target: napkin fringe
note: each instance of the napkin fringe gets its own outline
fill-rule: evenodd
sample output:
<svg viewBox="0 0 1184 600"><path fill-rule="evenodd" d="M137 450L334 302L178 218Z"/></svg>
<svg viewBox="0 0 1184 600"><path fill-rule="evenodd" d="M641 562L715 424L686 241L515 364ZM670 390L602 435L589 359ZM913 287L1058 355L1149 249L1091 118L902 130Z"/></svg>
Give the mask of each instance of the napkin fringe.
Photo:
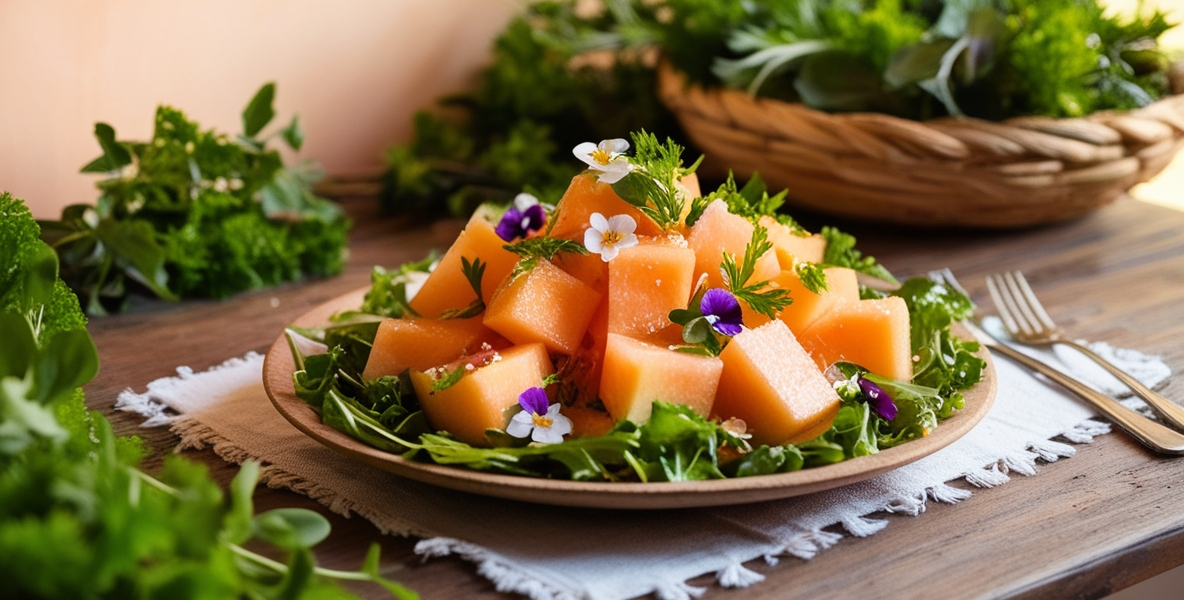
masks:
<svg viewBox="0 0 1184 600"><path fill-rule="evenodd" d="M871 536L885 528L888 524L888 521L883 519L871 519L864 516L855 516L853 517L846 517L841 520L842 527L853 535L861 538Z"/></svg>
<svg viewBox="0 0 1184 600"><path fill-rule="evenodd" d="M668 582L657 585L653 591L654 595L660 600L690 600L700 597L706 593L708 588L693 586L685 582L677 581L675 582Z"/></svg>
<svg viewBox="0 0 1184 600"><path fill-rule="evenodd" d="M422 557L425 562L429 558L455 555L476 565L478 573L493 583L497 592L522 594L534 600L581 600L586 597L548 584L539 577L520 568L515 564L480 546L454 538L436 537L419 541L414 548L414 552ZM690 600L691 596L683 595L683 599ZM679 596L670 596L670 600L676 600ZM707 590L703 589L694 598Z"/></svg>
<svg viewBox="0 0 1184 600"><path fill-rule="evenodd" d="M728 588L745 588L765 580L765 576L743 566L740 560L732 563L717 573L716 578L717 582L723 587Z"/></svg>
<svg viewBox="0 0 1184 600"><path fill-rule="evenodd" d="M927 496L935 501L948 504L955 504L968 499L972 496L972 491L954 487L945 483L930 487L926 491Z"/></svg>

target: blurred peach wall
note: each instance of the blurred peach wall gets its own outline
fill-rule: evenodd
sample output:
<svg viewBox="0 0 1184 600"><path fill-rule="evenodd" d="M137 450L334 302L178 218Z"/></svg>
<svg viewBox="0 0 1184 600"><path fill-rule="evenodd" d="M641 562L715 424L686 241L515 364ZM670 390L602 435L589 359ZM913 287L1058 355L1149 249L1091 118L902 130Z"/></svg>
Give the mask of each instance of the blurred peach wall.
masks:
<svg viewBox="0 0 1184 600"><path fill-rule="evenodd" d="M354 174L378 171L384 147L410 137L410 115L440 95L467 87L488 57L491 42L520 4L515 0L213 0L0 0L0 189L25 199L37 218L55 218L63 205L96 200L95 177L78 173L80 167L101 153L91 133L96 120L112 124L121 139L149 139L155 105L165 103L181 108L202 125L233 135L241 131L240 111L265 81L277 82L277 123L299 112L307 137L300 157L316 159L332 174Z"/></svg>

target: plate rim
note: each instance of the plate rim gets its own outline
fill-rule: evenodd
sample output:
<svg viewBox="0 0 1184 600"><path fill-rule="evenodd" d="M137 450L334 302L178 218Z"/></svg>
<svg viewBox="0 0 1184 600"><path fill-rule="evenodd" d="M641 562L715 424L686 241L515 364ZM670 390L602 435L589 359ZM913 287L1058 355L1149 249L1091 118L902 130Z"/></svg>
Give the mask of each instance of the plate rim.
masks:
<svg viewBox="0 0 1184 600"><path fill-rule="evenodd" d="M536 478L468 470L460 467L421 463L370 446L322 423L314 408L296 396L292 376L295 367L285 335L282 331L266 353L262 372L265 391L273 406L288 422L310 438L346 457L406 478L441 487L487 496L558 506L620 509L665 509L744 504L808 494L862 481L917 461L948 446L974 428L987 415L997 392L997 375L988 350L981 346L976 354L987 362L980 383L963 393L966 406L940 424L930 436L881 451L876 454L795 472L718 480L679 482L590 482ZM325 324L332 313L359 306L369 286L330 299L302 314L288 326L317 326ZM955 322L954 332L965 339L973 339L968 331Z"/></svg>

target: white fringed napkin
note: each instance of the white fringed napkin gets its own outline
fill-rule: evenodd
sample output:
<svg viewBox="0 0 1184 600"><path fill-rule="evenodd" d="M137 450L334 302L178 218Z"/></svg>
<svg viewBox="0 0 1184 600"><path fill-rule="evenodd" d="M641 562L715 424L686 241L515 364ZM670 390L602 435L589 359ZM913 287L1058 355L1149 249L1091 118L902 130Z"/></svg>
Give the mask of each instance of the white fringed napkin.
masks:
<svg viewBox="0 0 1184 600"><path fill-rule="evenodd" d="M1078 400L1024 372L1003 357L995 360L1000 385L994 406L981 424L953 445L911 465L861 483L808 496L741 506L660 511L611 511L543 506L481 497L406 480L344 458L300 433L273 409L261 385L262 356L253 353L199 374L180 366L178 376L150 382L145 393L123 392L116 407L148 416L145 426L169 425L182 437L181 448L210 446L227 461L261 460L264 482L273 487L285 487L310 496L337 513L362 515L385 533L422 537L415 550L425 557L454 554L476 563L479 571L502 591L518 592L536 600L580 599L622 600L652 593L662 600L690 599L703 592L685 581L712 572L723 587L746 587L760 582L764 577L742 565L759 557L772 562L784 554L808 560L842 537L824 529L839 523L849 534L863 538L884 528L888 521L871 516L880 511L920 515L929 499L953 504L969 497L969 491L946 484L960 478L979 488L1006 483L1010 473L1035 474L1037 463L1074 455L1074 447L1052 437L1080 444L1109 431L1109 425L1089 419L1094 413ZM1171 372L1159 358L1095 343L1094 347L1152 388L1165 382ZM1082 355L1066 350L1042 355L1110 395L1127 394L1123 386Z"/></svg>

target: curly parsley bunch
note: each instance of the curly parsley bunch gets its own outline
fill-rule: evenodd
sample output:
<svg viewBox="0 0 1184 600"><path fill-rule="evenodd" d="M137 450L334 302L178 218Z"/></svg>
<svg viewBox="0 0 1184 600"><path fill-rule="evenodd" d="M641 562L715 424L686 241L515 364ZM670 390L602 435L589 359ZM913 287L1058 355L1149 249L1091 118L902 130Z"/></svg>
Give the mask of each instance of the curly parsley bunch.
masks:
<svg viewBox="0 0 1184 600"><path fill-rule="evenodd" d="M119 308L133 288L143 288L161 298L201 297L222 298L246 290L270 286L304 277L336 275L343 267L349 222L337 205L312 193L311 186L320 175L311 165L285 166L278 151L266 146L277 135L293 149L300 149L304 136L297 117L281 130L264 137L259 135L273 118L274 84L268 83L258 92L243 112L243 134L233 137L200 127L179 110L166 106L157 108L153 138L147 142L117 141L114 129L103 122L95 125L95 134L104 154L81 169L86 173L102 173L108 176L97 184L101 194L95 205L79 204L65 207L60 221L43 223L44 237L60 254L63 278L86 302L87 313L96 314Z"/></svg>

